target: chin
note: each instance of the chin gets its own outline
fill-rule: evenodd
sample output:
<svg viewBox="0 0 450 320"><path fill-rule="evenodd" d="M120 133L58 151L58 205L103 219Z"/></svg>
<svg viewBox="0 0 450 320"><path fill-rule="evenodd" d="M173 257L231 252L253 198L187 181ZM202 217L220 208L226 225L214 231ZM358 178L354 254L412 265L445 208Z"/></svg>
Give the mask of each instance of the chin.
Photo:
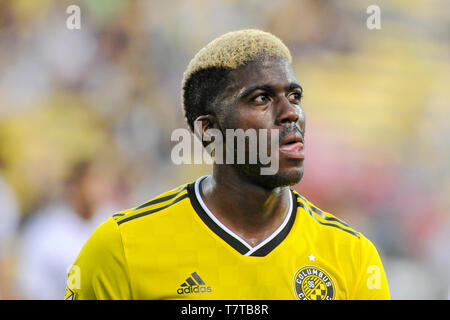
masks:
<svg viewBox="0 0 450 320"><path fill-rule="evenodd" d="M303 167L298 167L300 168L293 168L286 170L280 170L277 174L272 176L273 178L273 183L274 187L282 187L291 186L295 185L300 182L303 176Z"/></svg>
<svg viewBox="0 0 450 320"><path fill-rule="evenodd" d="M276 174L272 175L261 175L259 170L245 170L245 173L252 182L268 190L271 190L276 188L283 187L292 186L300 182L303 176L303 166L299 167L295 167L286 169L280 169Z"/></svg>

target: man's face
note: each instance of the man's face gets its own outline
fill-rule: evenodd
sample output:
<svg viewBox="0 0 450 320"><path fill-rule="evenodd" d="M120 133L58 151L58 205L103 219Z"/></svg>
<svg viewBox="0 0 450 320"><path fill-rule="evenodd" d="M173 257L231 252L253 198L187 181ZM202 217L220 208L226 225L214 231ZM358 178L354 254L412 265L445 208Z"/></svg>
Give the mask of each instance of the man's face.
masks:
<svg viewBox="0 0 450 320"><path fill-rule="evenodd" d="M221 101L217 119L222 132L226 129L257 129L267 129L268 133L273 129L279 130L279 145L274 156L278 157L279 169L275 175L261 175L260 168L264 166L259 163L255 164L235 165L239 172L247 176L254 182L268 189L295 184L299 182L303 175L303 165L304 155L303 147L305 127L305 117L301 102L302 89L295 78L292 68L288 60L277 58L272 58L253 62L239 69L231 71L230 75L231 83L219 98ZM267 153L269 155L271 146L269 136Z"/></svg>

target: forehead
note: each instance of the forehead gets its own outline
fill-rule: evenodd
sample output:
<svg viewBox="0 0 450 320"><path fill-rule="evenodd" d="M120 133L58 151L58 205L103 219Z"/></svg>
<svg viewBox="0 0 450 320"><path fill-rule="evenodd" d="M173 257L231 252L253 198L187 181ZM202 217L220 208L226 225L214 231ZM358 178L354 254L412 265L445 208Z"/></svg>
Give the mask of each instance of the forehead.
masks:
<svg viewBox="0 0 450 320"><path fill-rule="evenodd" d="M286 58L267 58L266 59L258 60L250 63L245 66L230 72L231 84L227 93L238 93L246 90L247 88L260 85L270 85L274 87L285 87L292 83L297 83L297 82L290 63Z"/></svg>

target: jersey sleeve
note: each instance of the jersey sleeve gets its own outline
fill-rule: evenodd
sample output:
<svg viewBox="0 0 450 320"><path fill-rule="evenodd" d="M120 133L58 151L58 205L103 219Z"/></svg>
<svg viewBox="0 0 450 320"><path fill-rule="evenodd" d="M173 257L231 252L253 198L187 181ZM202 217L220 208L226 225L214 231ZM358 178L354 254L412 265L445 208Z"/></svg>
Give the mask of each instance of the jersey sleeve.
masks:
<svg viewBox="0 0 450 320"><path fill-rule="evenodd" d="M121 299L125 300L132 299L127 263L120 233L118 226L112 218L110 218L98 227L84 246L75 262L68 271L67 283L65 295L65 300L112 300Z"/></svg>
<svg viewBox="0 0 450 320"><path fill-rule="evenodd" d="M354 300L386 300L390 299L390 294L387 280L381 259L373 243L361 234L360 233L361 238L360 255L360 264L359 275L357 278L356 284L351 299Z"/></svg>

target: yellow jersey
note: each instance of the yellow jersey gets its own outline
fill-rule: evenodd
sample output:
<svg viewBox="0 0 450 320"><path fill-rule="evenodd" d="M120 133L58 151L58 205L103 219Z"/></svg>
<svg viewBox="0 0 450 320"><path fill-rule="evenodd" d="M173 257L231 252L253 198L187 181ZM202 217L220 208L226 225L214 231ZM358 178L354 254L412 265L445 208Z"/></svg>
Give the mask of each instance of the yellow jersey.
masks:
<svg viewBox="0 0 450 320"><path fill-rule="evenodd" d="M367 238L336 217L319 209L298 193L292 190L289 211L284 221L274 233L255 247L251 246L221 223L207 207L201 197L199 187L202 177L193 183L184 185L163 194L139 206L115 214L97 228L83 248L73 266L69 271L65 299L170 299L265 300L288 299L314 300L351 299L389 299L389 289L382 263L375 247Z"/></svg>

